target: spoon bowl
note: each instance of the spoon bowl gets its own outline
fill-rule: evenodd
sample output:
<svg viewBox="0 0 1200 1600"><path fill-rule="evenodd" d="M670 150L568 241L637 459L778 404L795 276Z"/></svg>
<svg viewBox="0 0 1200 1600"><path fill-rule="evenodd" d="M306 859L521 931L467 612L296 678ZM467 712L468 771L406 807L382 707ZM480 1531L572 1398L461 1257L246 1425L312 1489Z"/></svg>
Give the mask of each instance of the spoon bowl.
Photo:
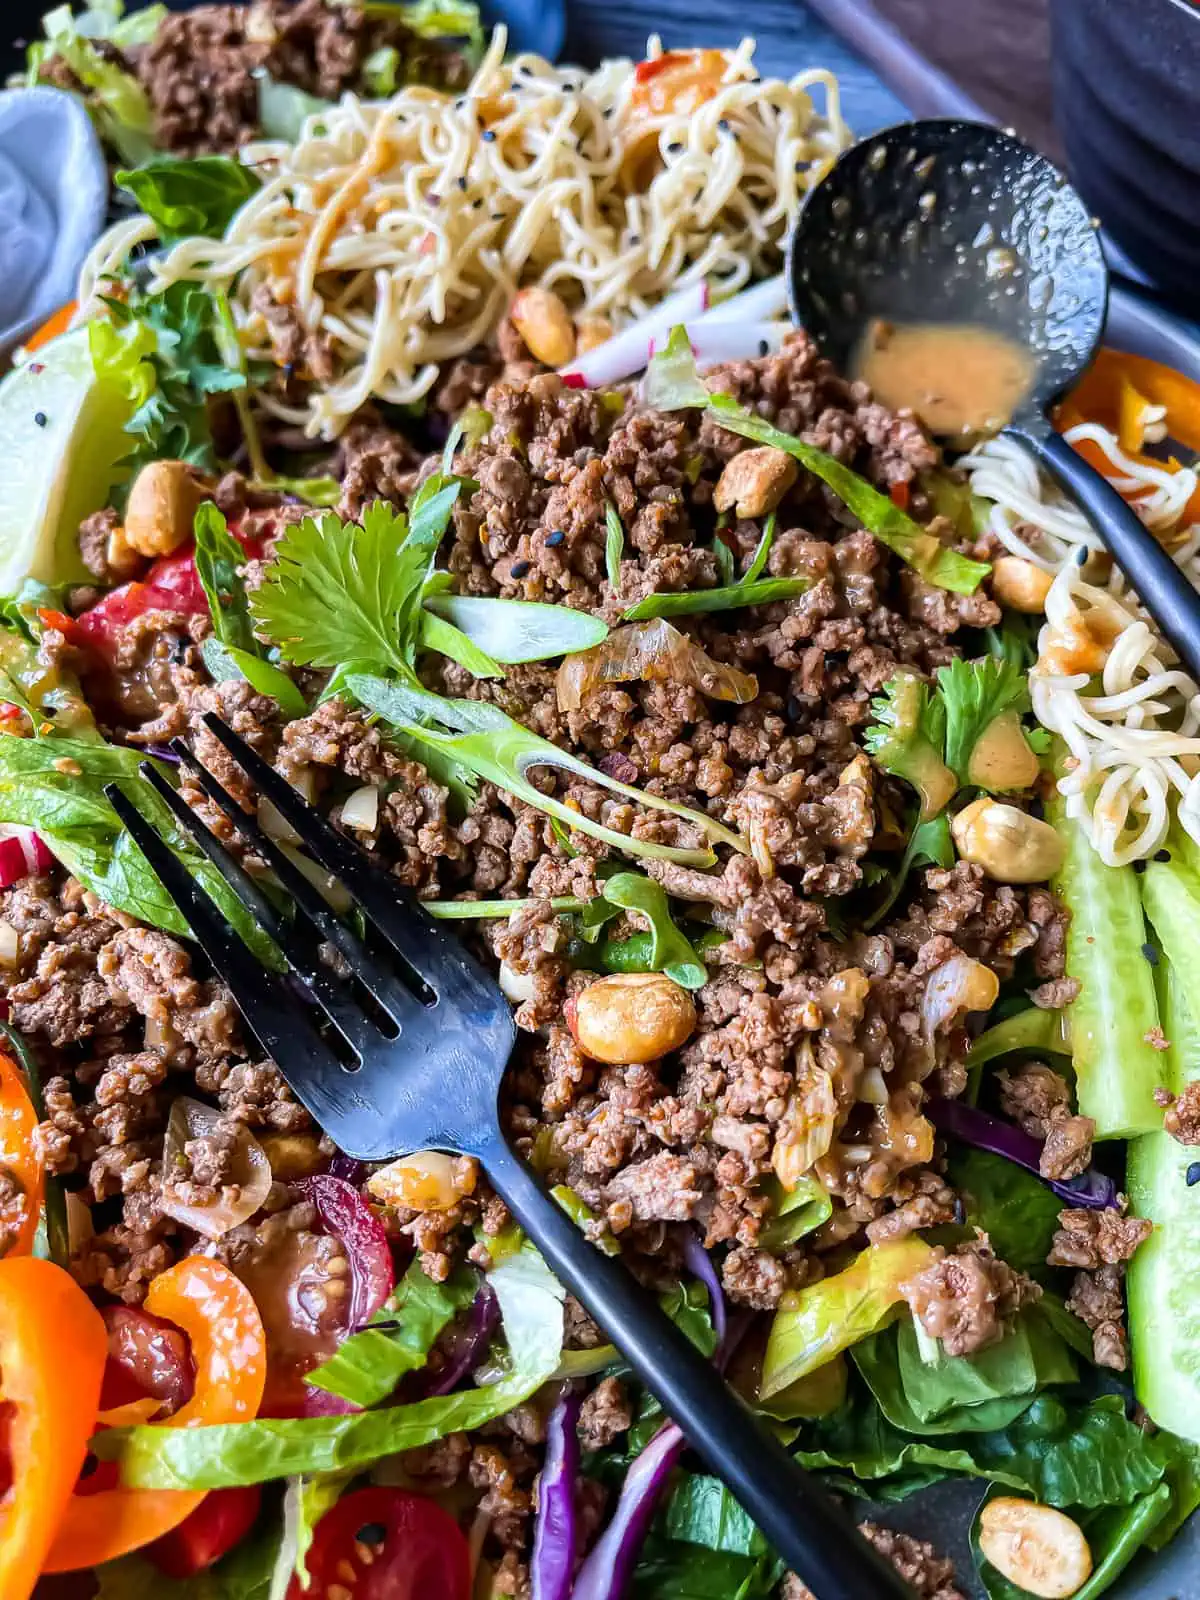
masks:
<svg viewBox="0 0 1200 1600"><path fill-rule="evenodd" d="M1018 439L1079 503L1183 663L1200 682L1200 596L1117 491L1055 432L1048 414L1085 372L1103 339L1110 286L1096 223L1066 177L1051 162L1011 134L986 124L954 119L923 119L887 128L847 150L809 194L788 243L787 280L792 315L840 370L851 372L863 341L875 323L966 326L1000 335L1029 354L1032 380L1004 433Z"/></svg>
<svg viewBox="0 0 1200 1600"><path fill-rule="evenodd" d="M999 333L1027 350L1033 358L1034 380L1028 403L1042 411L1062 397L1085 371L1101 342L1107 313L1108 277L1097 229L1078 194L1052 163L1011 135L983 123L933 119L892 126L850 148L811 193L791 238L787 273L792 313L840 370L848 370L872 322L969 324Z"/></svg>

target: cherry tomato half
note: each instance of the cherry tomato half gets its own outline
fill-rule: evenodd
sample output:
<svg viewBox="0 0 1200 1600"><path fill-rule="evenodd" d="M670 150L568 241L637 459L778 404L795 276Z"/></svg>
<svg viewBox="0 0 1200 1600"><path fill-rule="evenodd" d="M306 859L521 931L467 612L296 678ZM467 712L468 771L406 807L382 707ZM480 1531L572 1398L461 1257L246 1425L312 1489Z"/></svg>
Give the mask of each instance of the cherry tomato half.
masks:
<svg viewBox="0 0 1200 1600"><path fill-rule="evenodd" d="M306 1591L294 1577L287 1593L287 1600L324 1600L335 1595L345 1600L470 1600L470 1558L466 1538L454 1519L433 1500L404 1490L369 1487L344 1496L318 1523L307 1563L313 1582Z"/></svg>
<svg viewBox="0 0 1200 1600"><path fill-rule="evenodd" d="M253 1528L261 1505L262 1493L260 1485L211 1490L200 1505L177 1527L146 1547L145 1554L152 1564L169 1577L185 1580L208 1569L241 1542Z"/></svg>

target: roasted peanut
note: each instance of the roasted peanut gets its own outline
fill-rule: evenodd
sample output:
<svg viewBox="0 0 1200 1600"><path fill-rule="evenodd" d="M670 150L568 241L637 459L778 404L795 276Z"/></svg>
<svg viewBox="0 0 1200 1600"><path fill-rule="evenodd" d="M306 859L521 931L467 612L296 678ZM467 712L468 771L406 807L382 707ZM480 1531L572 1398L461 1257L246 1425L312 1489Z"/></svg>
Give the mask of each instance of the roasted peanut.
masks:
<svg viewBox="0 0 1200 1600"><path fill-rule="evenodd" d="M474 1159L435 1151L421 1151L395 1161L371 1175L367 1182L367 1188L373 1196L387 1204L422 1211L446 1211L473 1193L477 1183L478 1169Z"/></svg>
<svg viewBox="0 0 1200 1600"><path fill-rule="evenodd" d="M991 791L1026 789L1036 783L1040 770L1040 764L1022 729L1019 714L1013 709L994 718L983 731L970 753L967 772L969 782Z"/></svg>
<svg viewBox="0 0 1200 1600"><path fill-rule="evenodd" d="M568 1011L568 1023L582 1052L594 1059L612 1064L638 1064L657 1060L682 1046L696 1026L696 1009L690 993L664 975L653 973L628 973L603 978L585 988Z"/></svg>
<svg viewBox="0 0 1200 1600"><path fill-rule="evenodd" d="M951 832L960 858L979 865L990 878L1003 883L1036 883L1052 878L1060 869L1064 858L1064 844L1053 827L1016 807L982 796L966 807L951 822Z"/></svg>
<svg viewBox="0 0 1200 1600"><path fill-rule="evenodd" d="M577 327L577 354L583 354L607 342L613 335L613 326L605 317L584 317L579 320Z"/></svg>
<svg viewBox="0 0 1200 1600"><path fill-rule="evenodd" d="M540 288L529 288L520 291L513 302L510 312L511 321L535 359L549 367L558 368L570 362L576 353L576 338L574 325L563 301L553 291Z"/></svg>
<svg viewBox="0 0 1200 1600"><path fill-rule="evenodd" d="M980 1513L979 1547L986 1560L1017 1587L1044 1600L1067 1600L1088 1580L1094 1566L1087 1541L1077 1524L1056 1508L1003 1495L990 1501Z"/></svg>
<svg viewBox="0 0 1200 1600"><path fill-rule="evenodd" d="M146 557L166 555L179 548L192 536L196 511L207 496L207 487L185 462L173 460L151 462L140 471L130 490L125 519L125 538L133 550Z"/></svg>
<svg viewBox="0 0 1200 1600"><path fill-rule="evenodd" d="M770 446L763 446L740 452L727 463L715 488L713 502L718 513L734 510L738 518L754 519L765 515L777 508L783 497L796 481L799 468L795 460L785 452Z"/></svg>
<svg viewBox="0 0 1200 1600"><path fill-rule="evenodd" d="M992 588L995 599L1004 606L1023 613L1038 614L1043 612L1053 576L1028 560L1019 557L1003 556L994 561L992 572Z"/></svg>
<svg viewBox="0 0 1200 1600"><path fill-rule="evenodd" d="M110 532L107 542L105 556L107 566L113 575L118 578L131 577L143 567L144 557L130 545L123 526L119 525Z"/></svg>

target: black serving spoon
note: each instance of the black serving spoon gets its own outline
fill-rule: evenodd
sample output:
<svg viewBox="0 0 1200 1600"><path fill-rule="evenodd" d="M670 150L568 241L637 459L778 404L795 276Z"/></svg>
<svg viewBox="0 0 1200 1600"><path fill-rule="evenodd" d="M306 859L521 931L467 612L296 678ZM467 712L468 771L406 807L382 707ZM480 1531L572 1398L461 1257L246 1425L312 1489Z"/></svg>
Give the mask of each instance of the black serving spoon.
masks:
<svg viewBox="0 0 1200 1600"><path fill-rule="evenodd" d="M809 195L790 239L787 274L792 314L838 367L846 371L872 322L971 324L1003 335L1030 351L1036 368L1031 390L1003 432L1021 442L1079 504L1187 669L1200 681L1200 595L1115 489L1056 433L1047 415L1083 375L1103 339L1108 303L1108 273L1095 223L1067 179L1050 161L1012 135L986 124L952 119L925 119L897 125L859 142L844 154Z"/></svg>

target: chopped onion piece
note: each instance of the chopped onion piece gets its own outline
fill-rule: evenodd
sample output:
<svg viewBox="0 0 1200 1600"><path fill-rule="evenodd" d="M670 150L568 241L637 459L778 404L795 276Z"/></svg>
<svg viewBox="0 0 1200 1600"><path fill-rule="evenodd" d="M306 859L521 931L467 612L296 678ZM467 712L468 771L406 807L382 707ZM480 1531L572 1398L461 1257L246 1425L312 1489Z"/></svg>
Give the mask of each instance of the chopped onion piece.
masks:
<svg viewBox="0 0 1200 1600"><path fill-rule="evenodd" d="M999 993L999 981L995 973L981 962L960 952L952 956L935 969L928 982L922 1004L922 1015L928 1037L948 1028L968 1012L990 1010Z"/></svg>
<svg viewBox="0 0 1200 1600"><path fill-rule="evenodd" d="M220 1238L260 1209L272 1185L270 1162L263 1148L244 1125L238 1124L232 1128L233 1145L230 1178L209 1201L188 1198L180 1189L182 1173L191 1169L185 1146L192 1141L230 1132L230 1121L205 1103L183 1096L175 1100L168 1123L163 1156L164 1177L161 1206L163 1212L212 1241Z"/></svg>
<svg viewBox="0 0 1200 1600"><path fill-rule="evenodd" d="M346 915L353 907L353 896L343 883L293 845L280 839L279 846L281 851L313 886L334 912L340 916Z"/></svg>
<svg viewBox="0 0 1200 1600"><path fill-rule="evenodd" d="M372 833L378 825L379 805L379 789L373 785L366 785L355 791L344 803L341 814L341 821L344 826L363 832Z"/></svg>
<svg viewBox="0 0 1200 1600"><path fill-rule="evenodd" d="M709 698L743 705L757 698L758 686L756 677L713 659L701 646L663 617L618 627L598 646L565 659L556 673L557 700L560 711L577 710L590 693L604 684L633 681L671 681L691 686Z"/></svg>
<svg viewBox="0 0 1200 1600"><path fill-rule="evenodd" d="M523 973L518 972L506 962L502 962L499 971L499 986L507 998L517 1003L523 1003L533 999L535 991L535 975L532 971Z"/></svg>
<svg viewBox="0 0 1200 1600"><path fill-rule="evenodd" d="M20 957L20 937L18 931L9 923L5 921L0 921L0 965L9 968L14 968L18 965Z"/></svg>
<svg viewBox="0 0 1200 1600"><path fill-rule="evenodd" d="M611 339L578 357L559 372L569 387L586 388L600 387L617 382L644 369L655 337L666 339L674 325L701 317L708 307L707 285L702 282L672 294L644 316L620 331Z"/></svg>

